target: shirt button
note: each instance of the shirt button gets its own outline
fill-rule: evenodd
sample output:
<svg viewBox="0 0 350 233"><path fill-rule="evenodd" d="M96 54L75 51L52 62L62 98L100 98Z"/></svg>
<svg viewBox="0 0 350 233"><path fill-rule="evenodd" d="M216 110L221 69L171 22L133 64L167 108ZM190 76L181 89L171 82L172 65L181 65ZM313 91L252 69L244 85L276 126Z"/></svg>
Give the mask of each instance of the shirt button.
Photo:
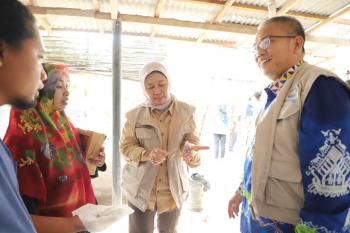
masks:
<svg viewBox="0 0 350 233"><path fill-rule="evenodd" d="M161 182L162 180L160 177L158 181Z"/></svg>
<svg viewBox="0 0 350 233"><path fill-rule="evenodd" d="M161 136L164 136L164 133L162 131Z"/></svg>

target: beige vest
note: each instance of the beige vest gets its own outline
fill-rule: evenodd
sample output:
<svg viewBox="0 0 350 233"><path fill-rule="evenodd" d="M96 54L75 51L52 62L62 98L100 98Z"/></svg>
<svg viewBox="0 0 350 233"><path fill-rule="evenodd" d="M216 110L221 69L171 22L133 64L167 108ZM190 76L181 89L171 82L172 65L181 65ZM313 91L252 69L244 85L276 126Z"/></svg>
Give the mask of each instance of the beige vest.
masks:
<svg viewBox="0 0 350 233"><path fill-rule="evenodd" d="M252 171L252 209L257 217L262 216L285 223L296 224L299 217L299 211L303 206L304 200L304 196L298 151L298 134L300 117L304 102L314 81L322 74L331 77L337 78L343 83L336 75L326 70L304 63L297 70L292 78L288 79L274 101L270 105L269 109L260 115L257 121L256 132L256 140L254 149Z"/></svg>
<svg viewBox="0 0 350 233"><path fill-rule="evenodd" d="M170 153L167 160L169 184L172 195L178 208L182 205L183 201L187 198L189 186L188 177L188 168L185 162L182 161L180 154L180 146L185 134L189 133L191 129L189 125L189 121L195 110L194 107L180 101L174 100L174 112L172 116L169 128L168 145L168 152ZM159 166L155 166L148 162L142 162L137 165L127 163L123 169L122 180L122 185L125 197L135 206L144 212L147 206L147 202L159 170ZM141 106L125 114L127 118L135 127L135 134L140 143L145 149L160 148L161 144L161 138L160 131L156 123L152 118L148 109ZM145 126L143 127L136 127L138 126Z"/></svg>

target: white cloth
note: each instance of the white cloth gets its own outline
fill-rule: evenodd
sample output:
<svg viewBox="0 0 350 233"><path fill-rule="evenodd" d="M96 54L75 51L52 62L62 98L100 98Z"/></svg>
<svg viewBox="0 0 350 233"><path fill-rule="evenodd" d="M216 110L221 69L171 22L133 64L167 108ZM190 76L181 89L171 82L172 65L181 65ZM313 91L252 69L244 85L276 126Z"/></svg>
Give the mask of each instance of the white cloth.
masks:
<svg viewBox="0 0 350 233"><path fill-rule="evenodd" d="M72 214L78 216L85 227L89 232L100 232L104 230L117 221L126 216L134 212L133 210L127 206L123 205L121 206L117 206L95 205L89 203L73 211Z"/></svg>

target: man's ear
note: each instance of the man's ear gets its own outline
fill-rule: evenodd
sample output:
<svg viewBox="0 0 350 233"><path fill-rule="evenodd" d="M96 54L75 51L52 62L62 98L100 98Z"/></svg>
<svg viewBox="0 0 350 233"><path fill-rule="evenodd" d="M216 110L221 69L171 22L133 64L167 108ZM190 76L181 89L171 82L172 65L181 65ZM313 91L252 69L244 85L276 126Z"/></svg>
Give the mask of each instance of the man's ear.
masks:
<svg viewBox="0 0 350 233"><path fill-rule="evenodd" d="M296 36L295 39L295 43L296 47L295 45L295 51L293 52L297 53L300 49L300 51L303 51L304 43L305 42L302 36Z"/></svg>

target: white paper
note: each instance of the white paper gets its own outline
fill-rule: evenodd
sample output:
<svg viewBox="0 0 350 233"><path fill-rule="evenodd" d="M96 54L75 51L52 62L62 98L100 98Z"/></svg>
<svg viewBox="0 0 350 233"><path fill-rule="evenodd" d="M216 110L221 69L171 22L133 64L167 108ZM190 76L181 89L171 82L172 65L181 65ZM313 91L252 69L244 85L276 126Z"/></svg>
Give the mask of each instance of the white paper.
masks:
<svg viewBox="0 0 350 233"><path fill-rule="evenodd" d="M101 205L87 204L73 211L72 214L78 216L88 231L93 232L100 232L104 230L114 223L126 216L134 212L130 207L124 205L118 206L111 206Z"/></svg>

